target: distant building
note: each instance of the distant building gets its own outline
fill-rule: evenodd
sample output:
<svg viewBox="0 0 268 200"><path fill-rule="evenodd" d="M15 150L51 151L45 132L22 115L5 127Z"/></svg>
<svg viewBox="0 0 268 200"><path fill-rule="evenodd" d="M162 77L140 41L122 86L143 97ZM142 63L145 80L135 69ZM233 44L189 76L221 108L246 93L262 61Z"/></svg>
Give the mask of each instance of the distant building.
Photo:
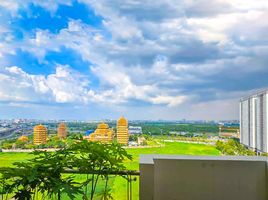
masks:
<svg viewBox="0 0 268 200"><path fill-rule="evenodd" d="M181 136L185 136L190 133L188 132L181 131L180 133L179 131L179 135Z"/></svg>
<svg viewBox="0 0 268 200"><path fill-rule="evenodd" d="M219 130L219 137L235 138L239 138L239 134L240 132L238 127L232 126L225 126L221 124L220 123Z"/></svg>
<svg viewBox="0 0 268 200"><path fill-rule="evenodd" d="M41 125L37 125L34 127L33 142L35 145L44 144L46 143L47 139L47 131L46 127L40 124Z"/></svg>
<svg viewBox="0 0 268 200"><path fill-rule="evenodd" d="M256 93L256 94L240 99L240 142L246 146L258 152L268 152L268 90L265 91Z"/></svg>
<svg viewBox="0 0 268 200"><path fill-rule="evenodd" d="M67 127L65 123L60 123L58 126L57 130L57 134L58 138L63 139L65 139L67 136Z"/></svg>
<svg viewBox="0 0 268 200"><path fill-rule="evenodd" d="M129 126L128 131L129 129L129 134L142 134L142 127L138 126Z"/></svg>
<svg viewBox="0 0 268 200"><path fill-rule="evenodd" d="M134 141L129 141L129 146L138 146L138 143Z"/></svg>
<svg viewBox="0 0 268 200"><path fill-rule="evenodd" d="M27 136L23 135L22 136L18 138L18 141L24 142L28 142L29 140L29 138Z"/></svg>
<svg viewBox="0 0 268 200"><path fill-rule="evenodd" d="M111 129L110 129L108 124L101 122L103 123L98 124L97 128L94 132L90 131L90 130L86 132L87 134L83 138L88 140L91 141L96 141L105 143L112 142L112 141L114 137L114 131Z"/></svg>
<svg viewBox="0 0 268 200"><path fill-rule="evenodd" d="M174 131L170 131L169 134L174 135L185 136L190 133L187 132L184 132Z"/></svg>
<svg viewBox="0 0 268 200"><path fill-rule="evenodd" d="M120 117L117 122L117 142L124 145L128 145L129 137L128 127L128 123L127 119L123 118L125 117Z"/></svg>

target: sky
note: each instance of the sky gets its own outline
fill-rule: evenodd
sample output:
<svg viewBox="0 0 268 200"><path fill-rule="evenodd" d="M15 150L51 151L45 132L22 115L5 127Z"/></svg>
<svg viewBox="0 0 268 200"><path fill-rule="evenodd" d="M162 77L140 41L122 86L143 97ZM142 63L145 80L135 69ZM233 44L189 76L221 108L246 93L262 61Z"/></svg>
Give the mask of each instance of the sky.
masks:
<svg viewBox="0 0 268 200"><path fill-rule="evenodd" d="M268 0L262 0L121 0L0 0L0 118L71 119L115 119L122 115L129 119L204 120L230 120L239 118L239 98L268 87Z"/></svg>

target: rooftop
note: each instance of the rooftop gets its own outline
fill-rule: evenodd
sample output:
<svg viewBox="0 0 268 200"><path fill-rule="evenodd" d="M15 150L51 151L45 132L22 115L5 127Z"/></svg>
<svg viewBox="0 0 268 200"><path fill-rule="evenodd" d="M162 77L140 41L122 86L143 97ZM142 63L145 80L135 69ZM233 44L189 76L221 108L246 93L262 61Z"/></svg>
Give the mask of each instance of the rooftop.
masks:
<svg viewBox="0 0 268 200"><path fill-rule="evenodd" d="M268 89L264 89L266 90L256 90L253 94L249 95L246 96L241 98L240 101L244 101L249 99L252 98L256 97L263 94L268 94Z"/></svg>

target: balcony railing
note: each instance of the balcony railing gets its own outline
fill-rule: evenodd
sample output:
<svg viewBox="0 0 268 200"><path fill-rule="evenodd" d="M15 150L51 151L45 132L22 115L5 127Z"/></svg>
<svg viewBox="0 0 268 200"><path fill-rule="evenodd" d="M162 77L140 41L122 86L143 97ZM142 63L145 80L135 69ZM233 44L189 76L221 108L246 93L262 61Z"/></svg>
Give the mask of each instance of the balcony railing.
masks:
<svg viewBox="0 0 268 200"><path fill-rule="evenodd" d="M126 180L127 184L126 193L126 199L128 200L132 200L133 198L133 190L132 183L133 181L137 181L137 176L140 176L140 172L136 170L125 170L123 171L109 171L109 174L107 175L113 176L111 175L117 176L119 176L118 175L122 177ZM99 171L101 172L95 171L88 171L70 170L66 170L61 173L70 174L95 174L106 175L108 174L104 171Z"/></svg>
<svg viewBox="0 0 268 200"><path fill-rule="evenodd" d="M164 155L141 155L140 160L140 171L87 171L68 169L61 172L62 176L67 176L71 174L76 176L80 176L84 179L91 174L97 174L104 178L120 176L126 180L125 195L121 198L116 198L116 200L127 200L138 199L138 197L133 195L133 182L139 180L139 200L161 200L165 199L184 200L254 200L268 200L268 157L263 157L217 156L186 156ZM2 194L2 200L5 197L11 198L13 194ZM81 186L83 190L87 190L89 182ZM64 193L61 193L56 199L64 199ZM90 192L85 192L85 194L90 196ZM79 197L76 199L83 199L83 197Z"/></svg>

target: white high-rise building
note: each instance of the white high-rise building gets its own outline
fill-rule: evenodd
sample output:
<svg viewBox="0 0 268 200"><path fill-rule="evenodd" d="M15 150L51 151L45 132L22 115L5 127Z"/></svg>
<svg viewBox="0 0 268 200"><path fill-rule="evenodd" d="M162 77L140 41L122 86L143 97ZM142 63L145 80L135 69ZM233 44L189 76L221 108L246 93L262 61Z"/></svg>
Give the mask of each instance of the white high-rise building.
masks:
<svg viewBox="0 0 268 200"><path fill-rule="evenodd" d="M240 101L240 142L246 146L258 152L268 152L268 90L266 90L247 97L242 98Z"/></svg>

